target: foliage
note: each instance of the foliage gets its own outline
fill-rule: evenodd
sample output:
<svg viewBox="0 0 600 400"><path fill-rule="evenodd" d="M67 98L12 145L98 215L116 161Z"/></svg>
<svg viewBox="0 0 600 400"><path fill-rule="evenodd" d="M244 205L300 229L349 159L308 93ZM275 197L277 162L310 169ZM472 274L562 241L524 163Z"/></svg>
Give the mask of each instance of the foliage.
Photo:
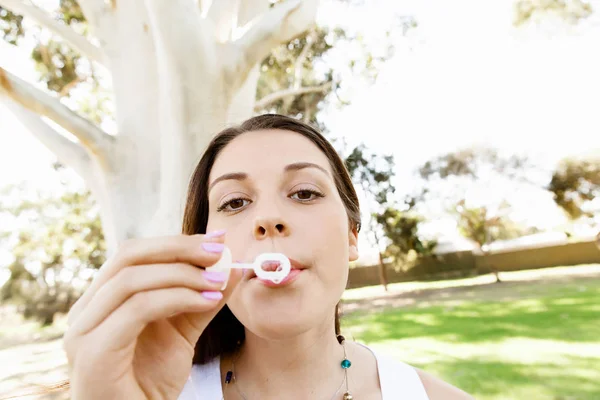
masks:
<svg viewBox="0 0 600 400"><path fill-rule="evenodd" d="M366 193L370 194L375 202L383 206L391 201L390 196L394 194L395 190L391 180L394 176L394 160L392 155L380 156L369 152L363 143L352 150L345 160L346 167L355 181Z"/></svg>
<svg viewBox="0 0 600 400"><path fill-rule="evenodd" d="M24 32L22 24L23 17L19 15L15 14L4 8L0 7L0 31L2 31L3 39L11 44L16 45L19 38L23 36Z"/></svg>
<svg viewBox="0 0 600 400"><path fill-rule="evenodd" d="M345 105L348 101L341 98L338 92L342 84L340 74L329 66L326 60L334 46L342 42L351 43L361 49L358 56L347 60L348 69L357 76L372 80L376 79L379 65L392 55L393 47L389 44L387 54L375 55L362 44L360 34L350 35L340 28L316 27L298 37L273 49L270 55L261 62L256 97L259 102L273 93L288 91L294 93L263 105L259 104L256 111L260 113L273 112L296 117L318 126L323 130L327 128L317 120L317 115L331 93L340 105ZM108 99L103 99L97 102L96 107L88 107L96 96L105 97L105 92L110 91L97 75L94 64L69 47L61 38L54 35L36 35L37 42L31 54L41 79L46 85L48 90L62 97L69 97L72 91L81 84L86 83L86 96L79 96L77 110L96 123L100 123L106 118L113 118L111 107L105 104ZM57 9L53 11L53 17L63 23L69 25L79 33L88 37L88 26L79 4L74 0L61 0ZM23 17L0 8L0 27L4 32L4 40L15 45L25 33L22 24ZM413 18L405 18L399 23L404 31L417 26ZM315 89L308 91L297 91L305 88Z"/></svg>
<svg viewBox="0 0 600 400"><path fill-rule="evenodd" d="M419 173L422 178L429 180L433 178L445 179L451 176L462 176L476 179L481 177L482 171L487 170L513 178L525 179L524 171L531 166L526 157L514 155L506 156L501 155L496 149L489 147L469 147L438 156L424 163L419 169Z"/></svg>
<svg viewBox="0 0 600 400"><path fill-rule="evenodd" d="M468 147L434 157L420 166L417 171L422 180L417 198L420 204L427 204L429 200L444 202L451 214L455 214L456 205L469 199L465 198L472 189L486 191L486 198L492 199L490 190L496 191L493 196L498 206L507 208L506 198L509 194L509 188L524 184L539 187L538 176L538 166L531 161L528 157L514 154L508 155L502 154L496 149L489 147ZM507 187L506 191L498 190Z"/></svg>
<svg viewBox="0 0 600 400"><path fill-rule="evenodd" d="M71 288L59 286L65 282L52 280L49 276L63 276L62 266L72 265L73 275L98 267L104 255L104 245L97 212L88 192L67 194L64 198L41 197L11 210L12 217L24 220L32 215L36 216L26 231L8 235L5 239L10 244L15 260L11 266L11 278L4 289L4 298L30 300L32 308L40 306L43 298L50 303L58 302L57 297L61 292L69 293L64 304L71 302ZM260 104L255 112L276 112L301 118L326 130L317 118L318 112L334 93L343 105L338 93L341 83L339 72L328 66L327 58L334 46L342 41L361 44L360 35L350 35L340 29L316 27L285 44L276 47L261 64L256 96ZM5 40L14 45L21 45L19 38L32 39L34 43L31 55L40 77L48 92L61 98L61 102L97 124L116 125L109 78L103 69L71 48L64 40L45 29L22 24L22 17L0 9L0 25ZM60 24L68 25L78 34L88 37L93 43L97 39L90 36L86 20L76 0L60 0L50 14ZM348 69L369 79L375 79L379 63L391 55L391 49L385 56L374 56L362 45L363 52L354 59L348 56ZM278 97L273 101L260 103L270 95L291 90L292 95ZM60 253L66 246L75 248L66 254ZM412 24L405 23L404 29L417 26L412 19ZM38 264L38 271L32 273L31 264ZM54 221L47 213L62 216ZM51 319L54 309L43 313ZM298 93L298 89L316 89ZM47 294L33 296L34 291ZM73 215L80 216L74 222Z"/></svg>
<svg viewBox="0 0 600 400"><path fill-rule="evenodd" d="M520 26L531 20L538 14L552 14L571 24L575 24L581 20L589 17L593 11L591 4L585 0L517 0L514 4L514 18L513 25Z"/></svg>
<svg viewBox="0 0 600 400"><path fill-rule="evenodd" d="M51 324L56 313L66 312L77 299L92 275L92 271L99 268L104 262L106 250L97 208L88 191L77 192L67 191L60 195L52 195L37 193L33 196L28 195L26 185L17 185L4 189L0 217L21 224L16 230L1 232L0 240L10 251L14 259L7 267L11 275L0 290L0 295L3 301L10 301L18 304L25 317L35 318L45 324Z"/></svg>
<svg viewBox="0 0 600 400"><path fill-rule="evenodd" d="M411 266L411 261L417 256L428 256L432 255L436 245L436 241L426 241L419 236L418 229L420 223L423 222L423 218L410 211L402 211L395 208L387 208L382 214L375 215L375 219L390 242L384 253L385 257L389 257L395 261L396 268L402 268L406 269Z"/></svg>
<svg viewBox="0 0 600 400"><path fill-rule="evenodd" d="M572 220L584 217L592 217L600 211L592 209L592 202L600 196L600 160L584 160L566 159L561 162L553 173L552 178L547 188L552 193L556 204L562 208Z"/></svg>
<svg viewBox="0 0 600 400"><path fill-rule="evenodd" d="M422 217L416 215L412 209L415 201L407 200L402 204L398 204L393 197L396 190L392 182L394 175L394 161L391 155L383 156L369 153L363 144L354 149L346 159L346 165L357 186L361 187L369 203L369 207L372 211L368 223L371 241L374 246L380 249L380 267L384 268L383 257L392 259L398 267L408 265L409 254L424 255L430 254L435 246L435 242L425 242L419 237L418 226L423 221Z"/></svg>
<svg viewBox="0 0 600 400"><path fill-rule="evenodd" d="M479 245L480 248L487 244L500 240L504 240L516 238L527 233L533 233L533 230L522 227L508 217L510 206L504 201L497 210L493 210L488 206L470 207L465 206L465 201L461 201L456 208L459 232L465 237L472 240Z"/></svg>

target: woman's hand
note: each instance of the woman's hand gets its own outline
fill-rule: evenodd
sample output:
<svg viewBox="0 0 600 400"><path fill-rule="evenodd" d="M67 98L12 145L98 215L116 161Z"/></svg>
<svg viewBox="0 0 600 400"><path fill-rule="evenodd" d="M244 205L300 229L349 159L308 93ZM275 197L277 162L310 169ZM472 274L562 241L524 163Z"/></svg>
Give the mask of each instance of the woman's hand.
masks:
<svg viewBox="0 0 600 400"><path fill-rule="evenodd" d="M177 399L190 373L195 345L200 335L225 302L241 278L241 270L232 270L226 289L222 293L223 278L199 268L214 265L221 256L223 237L211 237L207 235L181 236L135 240L125 243L112 258L108 260L83 296L73 306L68 315L69 327L64 337L64 347L68 358L72 398L76 400L111 399Z"/></svg>

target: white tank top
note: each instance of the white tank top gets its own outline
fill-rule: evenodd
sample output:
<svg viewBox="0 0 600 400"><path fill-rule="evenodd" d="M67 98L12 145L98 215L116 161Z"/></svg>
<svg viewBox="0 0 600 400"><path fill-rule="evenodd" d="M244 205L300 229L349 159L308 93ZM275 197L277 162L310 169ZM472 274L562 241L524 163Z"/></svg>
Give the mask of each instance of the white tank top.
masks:
<svg viewBox="0 0 600 400"><path fill-rule="evenodd" d="M395 400L399 399L408 400L429 400L423 385L416 371L412 366L378 354L372 351L376 358L383 400ZM218 357L208 364L200 365L194 365L189 378L180 395L177 400L221 400L223 396L220 372L220 358Z"/></svg>

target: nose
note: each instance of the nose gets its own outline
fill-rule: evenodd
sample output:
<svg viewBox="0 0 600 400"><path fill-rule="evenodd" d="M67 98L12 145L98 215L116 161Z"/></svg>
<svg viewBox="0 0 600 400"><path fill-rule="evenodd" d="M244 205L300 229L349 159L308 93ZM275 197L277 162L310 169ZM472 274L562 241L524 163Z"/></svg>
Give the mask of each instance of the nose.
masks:
<svg viewBox="0 0 600 400"><path fill-rule="evenodd" d="M269 238L279 237L283 237L288 236L290 232L288 224L284 223L284 221L278 218L272 218L260 217L256 218L254 226L254 234L255 238L259 240Z"/></svg>

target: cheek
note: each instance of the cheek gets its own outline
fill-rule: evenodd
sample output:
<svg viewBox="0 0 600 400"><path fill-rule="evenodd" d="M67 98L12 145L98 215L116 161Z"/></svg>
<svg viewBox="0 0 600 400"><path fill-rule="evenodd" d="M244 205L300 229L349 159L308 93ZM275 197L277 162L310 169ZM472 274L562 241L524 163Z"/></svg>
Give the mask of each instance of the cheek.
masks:
<svg viewBox="0 0 600 400"><path fill-rule="evenodd" d="M339 278L340 274L347 273L349 253L349 245L348 236L349 228L347 215L342 205L323 210L323 214L319 216L319 221L316 227L313 227L315 234L312 238L315 254L320 254L322 258L321 263L325 271L319 271L332 279L335 277Z"/></svg>

